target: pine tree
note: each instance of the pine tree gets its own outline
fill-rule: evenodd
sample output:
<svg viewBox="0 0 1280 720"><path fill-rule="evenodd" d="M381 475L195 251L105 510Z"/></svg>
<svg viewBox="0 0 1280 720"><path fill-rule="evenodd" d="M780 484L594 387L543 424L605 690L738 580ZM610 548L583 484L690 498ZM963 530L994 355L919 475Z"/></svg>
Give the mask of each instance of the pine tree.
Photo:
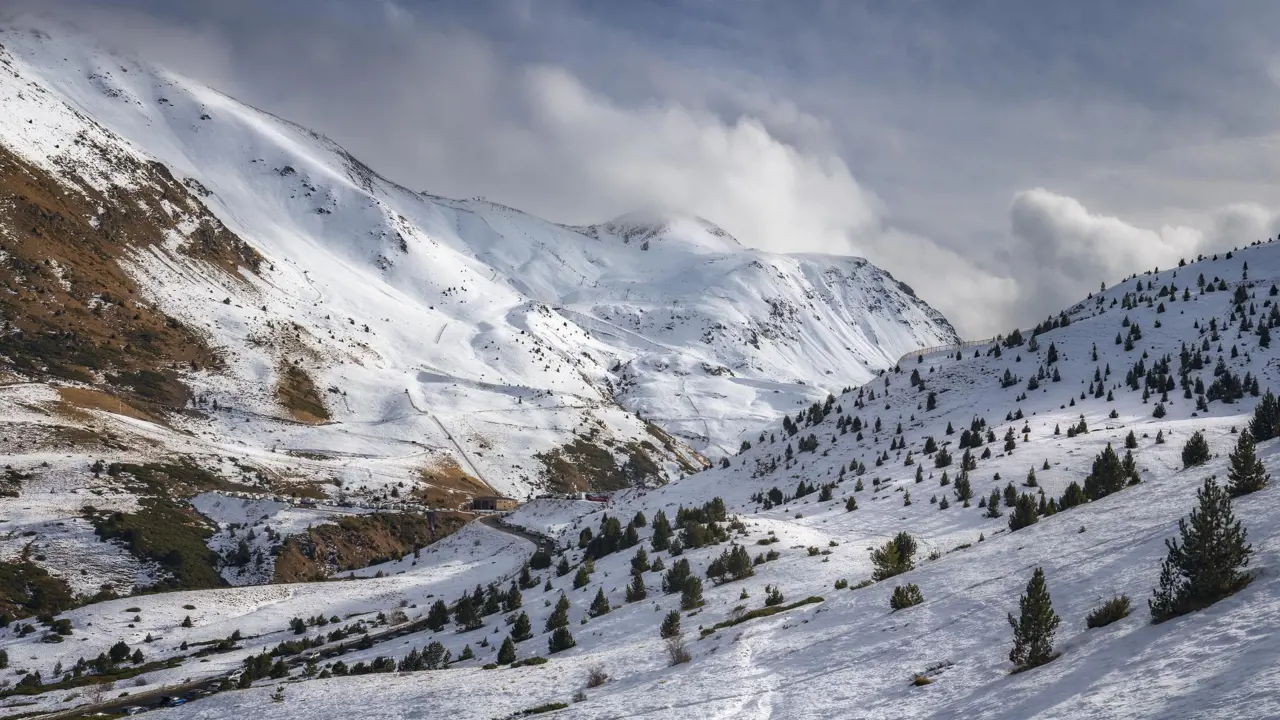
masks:
<svg viewBox="0 0 1280 720"><path fill-rule="evenodd" d="M1018 495L1017 491L1010 481L1003 490L1003 500L1006 507L1012 508L1016 506Z"/></svg>
<svg viewBox="0 0 1280 720"><path fill-rule="evenodd" d="M1275 438L1280 430L1280 403L1269 389L1262 395L1254 411L1254 415L1250 425L1249 430L1256 442L1263 442Z"/></svg>
<svg viewBox="0 0 1280 720"><path fill-rule="evenodd" d="M1106 447L1094 460L1090 474L1086 477L1083 489L1085 496L1092 500L1096 500L1118 491L1124 488L1127 480L1136 479L1136 469L1130 470L1129 466L1119 458L1109 443Z"/></svg>
<svg viewBox="0 0 1280 720"><path fill-rule="evenodd" d="M1208 461L1210 457L1210 451L1206 439L1201 431L1196 431L1188 441L1182 451L1182 460L1185 467L1190 467L1202 465Z"/></svg>
<svg viewBox="0 0 1280 720"><path fill-rule="evenodd" d="M896 586L893 591L890 601L891 610L895 611L916 605L924 602L924 597L916 584L908 584L904 586Z"/></svg>
<svg viewBox="0 0 1280 720"><path fill-rule="evenodd" d="M1136 449L1138 446L1137 440L1134 432L1131 430L1128 434L1125 439L1125 447L1128 449Z"/></svg>
<svg viewBox="0 0 1280 720"><path fill-rule="evenodd" d="M1024 493L1019 496L1008 521L1010 532L1016 531L1038 522L1037 502L1034 496L1028 493Z"/></svg>
<svg viewBox="0 0 1280 720"><path fill-rule="evenodd" d="M612 608L608 600L603 591L601 587L589 608L588 613L591 617L598 617L608 613Z"/></svg>
<svg viewBox="0 0 1280 720"><path fill-rule="evenodd" d="M660 510L655 514L652 524L653 530L651 541L651 546L654 552L659 552L667 550L669 546L672 529L667 517L664 511Z"/></svg>
<svg viewBox="0 0 1280 720"><path fill-rule="evenodd" d="M647 589L642 574L633 572L631 581L626 590L625 598L627 602L635 602L643 600L647 597Z"/></svg>
<svg viewBox="0 0 1280 720"><path fill-rule="evenodd" d="M660 637L664 639L680 636L681 630L681 619L679 611L671 610L665 615L660 627Z"/></svg>
<svg viewBox="0 0 1280 720"><path fill-rule="evenodd" d="M701 579L690 576L685 581L681 593L681 608L684 610L692 610L702 606L704 603L702 595L702 583Z"/></svg>
<svg viewBox="0 0 1280 720"><path fill-rule="evenodd" d="M968 502L973 496L968 472L963 470L957 477L955 481L953 490L958 500L962 502Z"/></svg>
<svg viewBox="0 0 1280 720"><path fill-rule="evenodd" d="M456 602L454 609L454 620L456 624L465 629L474 629L480 627L483 622L472 596L465 594Z"/></svg>
<svg viewBox="0 0 1280 720"><path fill-rule="evenodd" d="M516 583L513 582L503 597L503 611L509 613L519 609L522 605L522 595Z"/></svg>
<svg viewBox="0 0 1280 720"><path fill-rule="evenodd" d="M555 628L548 641L549 654L555 654L576 646L575 640L566 626Z"/></svg>
<svg viewBox="0 0 1280 720"><path fill-rule="evenodd" d="M580 566L573 580L573 589L580 589L589 584L590 579L590 575L584 563L584 564Z"/></svg>
<svg viewBox="0 0 1280 720"><path fill-rule="evenodd" d="M1014 632L1014 646L1008 656L1018 672L1040 666L1054 659L1053 642L1060 619L1053 609L1042 568L1037 567L1027 585L1025 594L1020 597L1020 616L1016 621L1012 614L1008 614L1008 621Z"/></svg>
<svg viewBox="0 0 1280 720"><path fill-rule="evenodd" d="M449 611L445 603L441 600L436 600L430 608L426 621L427 627L436 632L441 631L448 624L450 616Z"/></svg>
<svg viewBox="0 0 1280 720"><path fill-rule="evenodd" d="M1088 498L1078 482L1072 481L1067 487L1058 503L1058 509L1065 510L1078 506L1088 501Z"/></svg>
<svg viewBox="0 0 1280 720"><path fill-rule="evenodd" d="M531 621L525 612L521 612L516 618L515 622L512 624L511 635L512 639L516 642L521 642L532 637ZM565 620L567 623L567 615Z"/></svg>
<svg viewBox="0 0 1280 720"><path fill-rule="evenodd" d="M990 497L987 502L987 506L985 515L989 518L999 518L1002 514L999 506L1000 504L1000 494L998 490L993 489Z"/></svg>
<svg viewBox="0 0 1280 720"><path fill-rule="evenodd" d="M1243 588L1252 579L1244 570L1248 565L1252 549L1245 541L1247 532L1233 514L1229 494L1211 479L1206 479L1204 485L1197 493L1198 506L1187 519L1178 521L1181 541L1166 539L1168 553L1162 564L1159 585L1149 603L1153 622L1158 623L1208 606Z"/></svg>
<svg viewBox="0 0 1280 720"><path fill-rule="evenodd" d="M552 613L547 619L545 625L545 631L549 632L558 628L565 627L568 625L568 611L570 604L566 596L562 592Z"/></svg>
<svg viewBox="0 0 1280 720"><path fill-rule="evenodd" d="M566 556L562 556L560 562L558 563L556 572L558 577L562 577L569 574L571 571L571 567Z"/></svg>
<svg viewBox="0 0 1280 720"><path fill-rule="evenodd" d="M1249 430L1245 429L1240 433L1236 448L1229 456L1230 461L1228 490L1232 498L1261 490L1269 483L1269 477L1261 461L1257 458L1254 440Z"/></svg>
<svg viewBox="0 0 1280 720"><path fill-rule="evenodd" d="M872 578L878 581L883 580L911 570L914 566L913 557L917 548L917 544L914 538L908 533L904 531L897 535L883 546L873 551L872 560L875 567Z"/></svg>
<svg viewBox="0 0 1280 720"><path fill-rule="evenodd" d="M497 654L497 664L510 664L516 660L516 647L511 636L507 636L504 640Z"/></svg>
<svg viewBox="0 0 1280 720"><path fill-rule="evenodd" d="M645 548L640 547L631 561L631 572L637 574L650 570L650 566Z"/></svg>

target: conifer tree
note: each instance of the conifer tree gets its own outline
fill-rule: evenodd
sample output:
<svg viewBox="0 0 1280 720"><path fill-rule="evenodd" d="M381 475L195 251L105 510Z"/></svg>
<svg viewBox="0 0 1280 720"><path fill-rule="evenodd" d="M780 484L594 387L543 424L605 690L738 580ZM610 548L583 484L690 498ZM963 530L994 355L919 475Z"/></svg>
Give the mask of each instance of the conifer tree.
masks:
<svg viewBox="0 0 1280 720"><path fill-rule="evenodd" d="M516 618L515 622L512 624L511 637L515 642L521 642L532 637L531 621L525 612L521 612ZM567 623L567 615L565 620Z"/></svg>
<svg viewBox="0 0 1280 720"><path fill-rule="evenodd" d="M1253 549L1245 541L1247 532L1233 514L1229 494L1211 479L1206 479L1204 485L1197 493L1198 507L1185 519L1179 521L1180 541L1166 538L1167 555L1162 564L1159 585L1149 603L1153 622L1158 623L1208 606L1243 588L1252 579L1245 571Z"/></svg>
<svg viewBox="0 0 1280 720"><path fill-rule="evenodd" d="M664 575L662 586L665 593L669 594L681 591L683 589L685 580L691 576L691 569L688 560L682 558L674 564Z"/></svg>
<svg viewBox="0 0 1280 720"><path fill-rule="evenodd" d="M690 576L685 580L681 595L681 608L684 610L692 610L702 606L704 603L702 595L702 582L700 578Z"/></svg>
<svg viewBox="0 0 1280 720"><path fill-rule="evenodd" d="M625 598L627 602L636 602L647 598L647 589L644 580L643 575L639 573L633 573L631 581L626 590Z"/></svg>
<svg viewBox="0 0 1280 720"><path fill-rule="evenodd" d="M895 611L916 605L924 602L924 597L916 584L908 584L904 586L896 586L893 591L890 601L891 610Z"/></svg>
<svg viewBox="0 0 1280 720"><path fill-rule="evenodd" d="M1088 501L1088 498L1078 482L1072 481L1066 489L1058 504L1058 509L1065 510L1078 506Z"/></svg>
<svg viewBox="0 0 1280 720"><path fill-rule="evenodd" d="M465 594L456 602L454 610L454 620L456 624L465 629L474 629L480 627L483 622L482 618L476 607L473 596Z"/></svg>
<svg viewBox="0 0 1280 720"><path fill-rule="evenodd" d="M1027 585L1025 594L1020 597L1020 616L1016 621L1012 613L1007 616L1014 633L1014 646L1008 656L1018 672L1045 664L1054 658L1053 643L1060 619L1053 609L1042 568L1037 567Z"/></svg>
<svg viewBox="0 0 1280 720"><path fill-rule="evenodd" d="M428 628L436 632L441 630L448 624L450 615L447 607L443 600L436 600L429 610L426 622Z"/></svg>
<svg viewBox="0 0 1280 720"><path fill-rule="evenodd" d="M1009 517L1009 528L1011 532L1016 531L1038 522L1038 512L1036 498L1028 493L1023 493L1018 498L1015 506Z"/></svg>
<svg viewBox="0 0 1280 720"><path fill-rule="evenodd" d="M665 615L660 627L660 638L665 639L679 636L681 632L681 617L679 611L671 610Z"/></svg>
<svg viewBox="0 0 1280 720"><path fill-rule="evenodd" d="M563 577L571 572L571 567L566 556L562 556L560 562L558 563L556 572L558 577Z"/></svg>
<svg viewBox="0 0 1280 720"><path fill-rule="evenodd" d="M576 646L575 640L566 626L555 628L548 641L549 654L555 654Z"/></svg>
<svg viewBox="0 0 1280 720"><path fill-rule="evenodd" d="M1269 389L1262 396L1254 411L1254 415L1250 425L1249 430L1256 442L1263 442L1275 438L1280 430L1280 403Z"/></svg>
<svg viewBox="0 0 1280 720"><path fill-rule="evenodd" d="M1090 474L1086 477L1083 489L1085 496L1092 500L1096 500L1118 491L1124 488L1127 480L1136 478L1136 469L1131 472L1126 463L1121 461L1109 443L1106 447L1094 460Z"/></svg>
<svg viewBox="0 0 1280 720"><path fill-rule="evenodd" d="M911 570L914 566L913 557L917 548L917 544L914 538L908 533L904 531L897 535L883 546L873 551L872 560L875 567L872 578L878 581L883 580Z"/></svg>
<svg viewBox="0 0 1280 720"><path fill-rule="evenodd" d="M660 510L655 514L652 524L653 530L651 541L651 546L654 552L659 552L667 550L669 546L672 529L667 517L664 511Z"/></svg>
<svg viewBox="0 0 1280 720"><path fill-rule="evenodd" d="M516 660L516 647L511 636L507 636L504 640L497 654L497 664L510 664Z"/></svg>
<svg viewBox="0 0 1280 720"><path fill-rule="evenodd" d="M967 471L962 470L955 481L953 490L958 500L966 503L973 497L969 475Z"/></svg>
<svg viewBox="0 0 1280 720"><path fill-rule="evenodd" d="M1182 451L1182 460L1185 467L1190 467L1202 465L1208 461L1210 457L1210 451L1206 439L1201 431L1196 431L1188 441Z"/></svg>
<svg viewBox="0 0 1280 720"><path fill-rule="evenodd" d="M591 617L598 617L611 611L612 608L608 600L603 591L603 588L600 588L592 603L589 608L588 613Z"/></svg>
<svg viewBox="0 0 1280 720"><path fill-rule="evenodd" d="M1017 491L1011 481L1009 481L1003 491L1003 500L1006 507L1014 508L1016 504L1018 497Z"/></svg>
<svg viewBox="0 0 1280 720"><path fill-rule="evenodd" d="M1138 445L1135 433L1131 430L1128 434L1125 439L1125 447L1128 449L1136 449Z"/></svg>
<svg viewBox="0 0 1280 720"><path fill-rule="evenodd" d="M586 564L580 566L573 580L573 589L579 589L584 587L590 582L590 575L585 565Z"/></svg>
<svg viewBox="0 0 1280 720"><path fill-rule="evenodd" d="M1228 491L1233 498L1261 490L1269 483L1269 477L1261 461L1257 458L1255 443L1249 430L1245 429L1239 435L1236 449L1229 455L1230 465L1228 472Z"/></svg>
<svg viewBox="0 0 1280 720"><path fill-rule="evenodd" d="M548 617L545 626L545 631L551 631L568 625L568 611L570 603L562 591L552 614Z"/></svg>
<svg viewBox="0 0 1280 720"><path fill-rule="evenodd" d="M1000 491L993 489L990 497L987 502L986 513L986 517L991 518L999 518L1002 514L1000 508Z"/></svg>
<svg viewBox="0 0 1280 720"><path fill-rule="evenodd" d="M637 574L650 570L650 566L645 548L640 547L631 561L631 572Z"/></svg>
<svg viewBox="0 0 1280 720"><path fill-rule="evenodd" d="M512 612L518 609L522 606L522 594L514 580L508 590L503 597L503 610L506 612Z"/></svg>

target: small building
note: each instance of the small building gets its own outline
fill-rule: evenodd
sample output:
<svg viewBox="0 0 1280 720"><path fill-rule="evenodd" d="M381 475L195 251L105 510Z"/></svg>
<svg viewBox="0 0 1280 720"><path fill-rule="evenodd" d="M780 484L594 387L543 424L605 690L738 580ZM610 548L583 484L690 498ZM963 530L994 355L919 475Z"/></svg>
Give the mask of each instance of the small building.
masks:
<svg viewBox="0 0 1280 720"><path fill-rule="evenodd" d="M501 511L508 511L516 509L519 503L516 499L499 496L477 496L472 499L472 510Z"/></svg>

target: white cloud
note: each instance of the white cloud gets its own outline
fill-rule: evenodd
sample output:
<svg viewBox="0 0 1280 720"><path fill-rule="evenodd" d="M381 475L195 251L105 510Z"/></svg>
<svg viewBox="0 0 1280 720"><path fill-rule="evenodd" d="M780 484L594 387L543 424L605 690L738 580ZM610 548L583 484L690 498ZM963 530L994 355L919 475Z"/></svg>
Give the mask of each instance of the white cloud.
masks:
<svg viewBox="0 0 1280 720"><path fill-rule="evenodd" d="M1139 227L1115 217L1093 213L1077 200L1039 188L1016 193L1010 208L1010 228L1014 241L1011 267L1021 291L1021 301L1045 314L1073 303L1103 282L1111 282L1129 273L1176 265L1178 261L1247 244L1275 233L1280 221L1275 213L1257 204L1237 204L1213 210L1193 225L1168 225L1155 229Z"/></svg>

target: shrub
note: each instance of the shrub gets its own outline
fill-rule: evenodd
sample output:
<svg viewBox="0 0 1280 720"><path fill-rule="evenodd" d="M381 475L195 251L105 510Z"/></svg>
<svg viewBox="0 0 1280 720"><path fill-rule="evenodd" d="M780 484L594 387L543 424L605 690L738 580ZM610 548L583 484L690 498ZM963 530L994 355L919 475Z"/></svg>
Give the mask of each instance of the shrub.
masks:
<svg viewBox="0 0 1280 720"><path fill-rule="evenodd" d="M917 585L913 584L906 584L908 585L895 587L890 600L890 605L893 611L899 610L919 604L923 602L924 598Z"/></svg>
<svg viewBox="0 0 1280 720"><path fill-rule="evenodd" d="M595 688L604 684L610 680L610 676L601 665L596 665L589 668L586 684L588 688Z"/></svg>
<svg viewBox="0 0 1280 720"><path fill-rule="evenodd" d="M1119 620L1129 615L1130 611L1130 600L1127 596L1122 594L1109 600L1101 606L1090 612L1086 619L1088 629L1103 627Z"/></svg>
<svg viewBox="0 0 1280 720"><path fill-rule="evenodd" d="M665 648L667 653L669 666L673 666L690 662L691 656L682 637L678 635L666 639Z"/></svg>

